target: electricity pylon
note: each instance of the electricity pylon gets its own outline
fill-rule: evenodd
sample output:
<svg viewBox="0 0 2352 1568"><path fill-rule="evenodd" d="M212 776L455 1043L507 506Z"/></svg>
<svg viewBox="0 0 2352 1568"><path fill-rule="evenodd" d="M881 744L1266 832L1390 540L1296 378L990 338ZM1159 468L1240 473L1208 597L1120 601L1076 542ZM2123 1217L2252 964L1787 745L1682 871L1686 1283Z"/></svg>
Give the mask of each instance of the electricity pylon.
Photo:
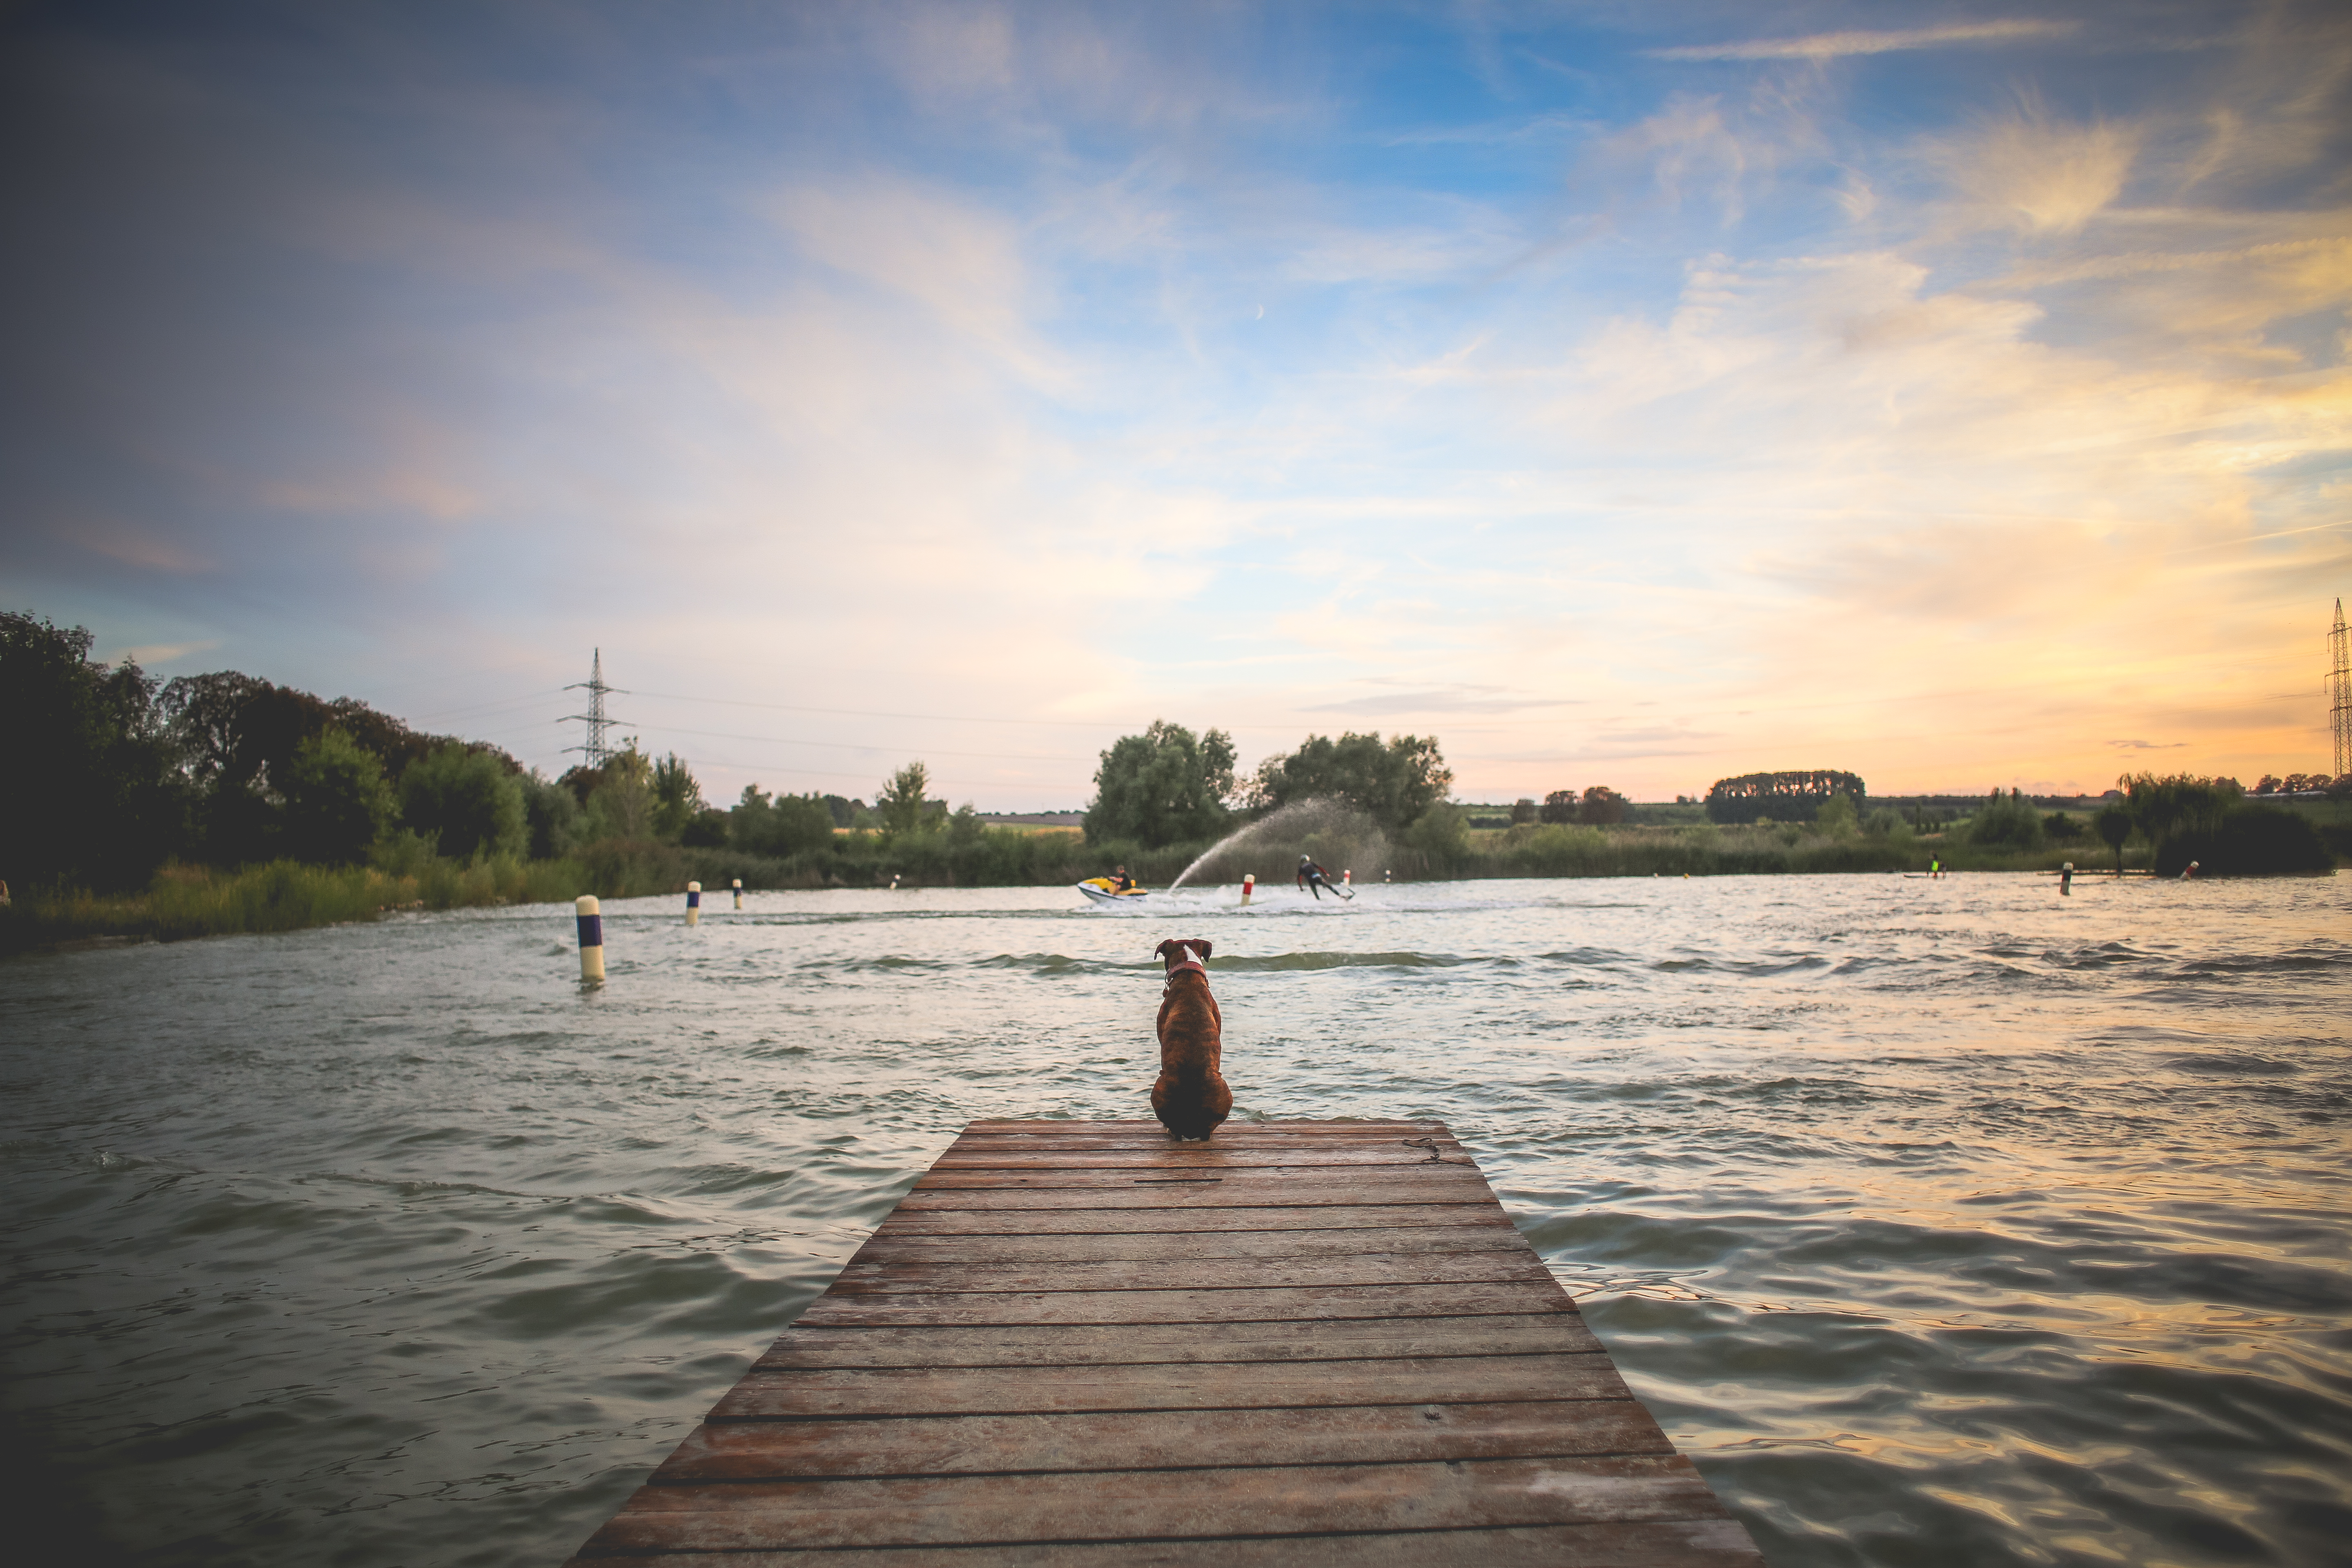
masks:
<svg viewBox="0 0 2352 1568"><path fill-rule="evenodd" d="M625 693L623 689L612 688L603 681L601 670L601 647L595 649L590 682L568 685L564 689L585 689L590 693L589 710L583 714L565 716L562 721L583 721L587 725L585 745L565 748L566 752L583 752L585 764L592 769L601 768L608 759L607 731L614 721L607 716L605 699L608 693Z"/></svg>
<svg viewBox="0 0 2352 1568"><path fill-rule="evenodd" d="M2347 658L2347 632L2342 600L2336 598L2335 620L2329 636L2331 668L2328 679L2331 700L2334 775L2340 778L2352 771L2352 658Z"/></svg>

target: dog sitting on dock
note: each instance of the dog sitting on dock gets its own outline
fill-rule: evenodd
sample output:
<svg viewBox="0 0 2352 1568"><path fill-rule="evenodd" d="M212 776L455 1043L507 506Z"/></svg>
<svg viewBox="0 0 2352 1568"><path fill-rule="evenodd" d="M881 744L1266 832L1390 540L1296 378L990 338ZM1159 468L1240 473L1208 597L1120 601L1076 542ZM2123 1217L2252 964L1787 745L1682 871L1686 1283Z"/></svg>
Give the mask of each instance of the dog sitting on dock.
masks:
<svg viewBox="0 0 2352 1568"><path fill-rule="evenodd" d="M1162 941L1155 951L1165 962L1165 984L1157 1026L1161 1050L1161 1070L1150 1096L1155 1114L1175 1140L1206 1140L1227 1117L1233 1103L1232 1091L1221 1075L1222 1018L1202 962L1209 956L1213 946L1208 940Z"/></svg>

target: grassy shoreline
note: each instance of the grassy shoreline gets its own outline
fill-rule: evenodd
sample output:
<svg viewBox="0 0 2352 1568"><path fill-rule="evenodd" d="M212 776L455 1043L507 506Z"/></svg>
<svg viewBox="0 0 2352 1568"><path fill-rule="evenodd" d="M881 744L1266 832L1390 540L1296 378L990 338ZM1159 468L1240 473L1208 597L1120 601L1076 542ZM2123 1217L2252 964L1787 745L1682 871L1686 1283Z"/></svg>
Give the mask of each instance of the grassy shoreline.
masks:
<svg viewBox="0 0 2352 1568"><path fill-rule="evenodd" d="M887 887L895 873L905 886L1062 886L1122 860L1149 886L1165 886L1202 847L1087 847L1075 836L992 829L980 838L949 845L943 834L856 845L851 853L777 858L637 841L604 841L565 858L530 861L502 856L465 863L439 859L404 868L319 867L282 861L232 869L169 865L137 893L34 893L0 910L0 954L121 940L178 941L200 936L281 931L375 919L389 911L568 902L583 891L611 898L677 894L693 879L715 894L739 876L750 889ZM1469 832L1459 854L1436 864L1418 851L1398 851L1392 866L1354 868L1367 884L1393 870L1400 880L1924 872L1933 856L1955 871L2050 872L2070 859L2084 875L2114 869L2115 857L2103 847L2053 847L2023 853L1908 835L1831 837L1792 827L1518 827ZM2136 844L2124 856L2130 868L2146 869L2148 852ZM1265 879L1277 882L1281 867L1269 864Z"/></svg>

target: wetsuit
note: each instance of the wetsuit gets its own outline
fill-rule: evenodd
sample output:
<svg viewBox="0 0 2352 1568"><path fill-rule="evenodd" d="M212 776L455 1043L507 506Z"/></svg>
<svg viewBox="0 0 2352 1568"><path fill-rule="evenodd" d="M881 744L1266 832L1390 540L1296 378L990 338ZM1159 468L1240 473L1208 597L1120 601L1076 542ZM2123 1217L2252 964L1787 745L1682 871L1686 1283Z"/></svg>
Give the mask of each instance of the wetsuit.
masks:
<svg viewBox="0 0 2352 1568"><path fill-rule="evenodd" d="M1328 873L1319 865L1308 860L1302 860L1297 873L1296 880L1299 888L1314 891L1315 898L1319 901L1321 889L1328 886Z"/></svg>

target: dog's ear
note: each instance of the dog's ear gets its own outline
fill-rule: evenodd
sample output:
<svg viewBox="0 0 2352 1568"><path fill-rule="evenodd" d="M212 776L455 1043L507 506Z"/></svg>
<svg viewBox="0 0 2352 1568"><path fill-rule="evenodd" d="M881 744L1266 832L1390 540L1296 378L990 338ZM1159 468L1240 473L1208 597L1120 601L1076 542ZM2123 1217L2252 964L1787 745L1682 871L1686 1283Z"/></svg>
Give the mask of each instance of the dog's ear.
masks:
<svg viewBox="0 0 2352 1568"><path fill-rule="evenodd" d="M1187 944L1196 949L1199 958L1205 960L1212 954L1212 942L1205 939L1194 939Z"/></svg>
<svg viewBox="0 0 2352 1568"><path fill-rule="evenodd" d="M1170 950L1180 945L1174 939L1161 941L1154 950L1155 954L1165 960L1168 958Z"/></svg>

